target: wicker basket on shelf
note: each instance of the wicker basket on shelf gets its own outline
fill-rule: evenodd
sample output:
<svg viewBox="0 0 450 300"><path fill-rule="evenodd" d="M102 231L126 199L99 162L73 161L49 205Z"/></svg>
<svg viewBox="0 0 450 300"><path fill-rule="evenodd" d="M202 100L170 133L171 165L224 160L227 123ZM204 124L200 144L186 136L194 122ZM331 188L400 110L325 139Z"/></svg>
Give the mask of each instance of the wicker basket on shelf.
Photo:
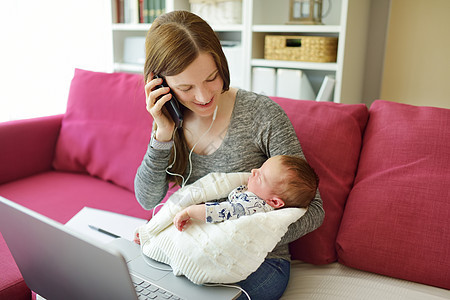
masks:
<svg viewBox="0 0 450 300"><path fill-rule="evenodd" d="M292 36L270 35L265 35L265 59L276 60L302 61L313 62L336 62L337 54L337 49L338 37L304 36Z"/></svg>

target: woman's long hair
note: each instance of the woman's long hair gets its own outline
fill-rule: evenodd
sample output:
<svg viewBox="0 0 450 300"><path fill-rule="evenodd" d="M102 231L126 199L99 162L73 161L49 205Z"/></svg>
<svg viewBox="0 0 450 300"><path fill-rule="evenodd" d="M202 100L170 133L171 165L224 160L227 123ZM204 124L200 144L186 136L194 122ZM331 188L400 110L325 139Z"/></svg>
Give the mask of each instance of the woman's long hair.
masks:
<svg viewBox="0 0 450 300"><path fill-rule="evenodd" d="M145 45L146 57L144 68L144 80L147 81L151 72L163 76L174 76L184 71L199 55L202 52L211 54L215 62L223 82L222 93L229 89L230 78L228 65L218 37L209 25L202 19L196 15L187 11L174 11L159 16L153 23L147 34ZM170 162L174 160L174 148L176 148L176 160L169 172L182 175L186 172L188 161L188 154L189 150L181 127L174 134L174 140L175 146L172 150ZM180 186L182 181L180 177L167 174L168 180Z"/></svg>

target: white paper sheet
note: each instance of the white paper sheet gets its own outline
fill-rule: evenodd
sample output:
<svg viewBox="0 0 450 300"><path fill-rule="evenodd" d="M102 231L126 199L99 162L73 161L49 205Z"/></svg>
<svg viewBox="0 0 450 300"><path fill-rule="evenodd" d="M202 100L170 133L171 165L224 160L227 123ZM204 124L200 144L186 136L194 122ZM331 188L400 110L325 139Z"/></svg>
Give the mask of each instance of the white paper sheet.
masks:
<svg viewBox="0 0 450 300"><path fill-rule="evenodd" d="M137 227L147 223L147 220L120 214L88 207L84 207L71 219L64 225L76 231L102 242L107 243L113 240L115 238L92 229L87 225L92 225L132 241L134 237L134 233Z"/></svg>

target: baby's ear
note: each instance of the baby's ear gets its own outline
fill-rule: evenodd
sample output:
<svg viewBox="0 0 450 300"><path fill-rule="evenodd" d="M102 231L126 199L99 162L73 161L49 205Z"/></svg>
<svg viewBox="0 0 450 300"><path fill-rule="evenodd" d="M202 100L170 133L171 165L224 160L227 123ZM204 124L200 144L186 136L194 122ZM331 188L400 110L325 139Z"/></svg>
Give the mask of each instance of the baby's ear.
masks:
<svg viewBox="0 0 450 300"><path fill-rule="evenodd" d="M275 209L284 207L285 205L284 201L278 197L273 197L267 201L266 202Z"/></svg>

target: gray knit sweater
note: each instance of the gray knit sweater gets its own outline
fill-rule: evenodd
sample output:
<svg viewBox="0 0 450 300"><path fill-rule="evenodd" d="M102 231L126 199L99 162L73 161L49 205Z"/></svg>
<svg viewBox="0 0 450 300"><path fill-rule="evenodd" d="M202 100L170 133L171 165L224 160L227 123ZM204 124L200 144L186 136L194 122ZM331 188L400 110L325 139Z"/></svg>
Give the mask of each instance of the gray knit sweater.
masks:
<svg viewBox="0 0 450 300"><path fill-rule="evenodd" d="M210 155L202 155L192 154L192 174L189 180L188 184L193 182L211 172L248 172L252 169L260 167L268 157L286 154L304 156L299 142L293 127L285 113L279 106L268 97L242 90L238 90L234 108L228 130L220 147ZM135 191L137 200L146 209L151 209L161 202L168 190L168 183L165 170L169 164L170 150L157 150L149 146L142 163L137 172L135 180ZM272 252L268 254L267 258L277 258L290 259L288 244L293 241L319 227L322 223L324 216L324 212L319 192L317 191L316 198L311 202L306 214L296 222L290 225L288 231Z"/></svg>

